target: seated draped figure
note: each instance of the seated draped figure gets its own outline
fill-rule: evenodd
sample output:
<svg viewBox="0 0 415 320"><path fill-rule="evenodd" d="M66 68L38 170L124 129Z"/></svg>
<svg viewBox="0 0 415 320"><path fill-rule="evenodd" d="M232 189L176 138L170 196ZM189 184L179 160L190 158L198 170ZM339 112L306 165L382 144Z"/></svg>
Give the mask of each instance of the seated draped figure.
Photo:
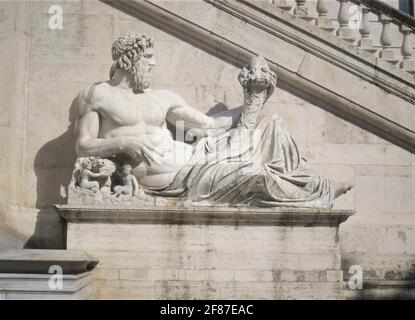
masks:
<svg viewBox="0 0 415 320"><path fill-rule="evenodd" d="M277 80L264 58L256 55L238 76L245 102L241 106L209 116L191 107L178 95L168 90L149 90L152 70L156 63L153 54L153 42L150 37L139 34L127 34L117 39L112 46L112 64L109 81L94 84L87 87L78 94L76 101L76 119L75 126L77 159L70 187L69 203L77 198L116 203L133 199L164 199L202 205L255 206L286 206L331 208L335 199L352 188L352 184L339 182L313 175L283 123L277 115L270 117L261 116L261 110L274 91ZM192 132L197 141L186 142L174 136L168 127L168 123L187 133Z"/></svg>

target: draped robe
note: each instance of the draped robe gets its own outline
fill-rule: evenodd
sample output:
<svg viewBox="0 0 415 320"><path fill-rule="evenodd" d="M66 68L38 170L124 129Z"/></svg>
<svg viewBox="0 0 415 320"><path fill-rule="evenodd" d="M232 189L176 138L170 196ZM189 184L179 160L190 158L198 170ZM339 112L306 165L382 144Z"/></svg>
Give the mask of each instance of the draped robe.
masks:
<svg viewBox="0 0 415 320"><path fill-rule="evenodd" d="M179 169L167 186L156 188L149 186L143 186L147 193L158 196L179 198L201 204L241 206L256 206L260 207L283 206L331 208L334 200L334 181L317 176L312 173L306 161L301 157L297 146L287 130L281 118L274 116L269 118L265 117L257 121L253 129L236 128L216 137L205 137L194 144L194 150L191 159Z"/></svg>

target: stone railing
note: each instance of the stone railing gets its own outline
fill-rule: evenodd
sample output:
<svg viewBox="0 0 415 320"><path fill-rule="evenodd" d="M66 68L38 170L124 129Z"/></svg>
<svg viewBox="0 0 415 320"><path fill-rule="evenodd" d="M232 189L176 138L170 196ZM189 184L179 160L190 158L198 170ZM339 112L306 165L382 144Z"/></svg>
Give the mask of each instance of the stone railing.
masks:
<svg viewBox="0 0 415 320"><path fill-rule="evenodd" d="M410 73L415 73L415 67L411 37L415 30L415 19L408 15L382 2L374 0L299 0L292 1L282 0L267 0L279 8L313 24L330 33L333 33L341 39L346 41L369 53L374 54L380 58ZM369 14L373 14L378 17L378 21L383 26L380 35L380 47L374 46L371 31L371 25L369 22ZM358 32L360 36L350 27L349 22L352 17L349 13L349 7L352 3L359 7L359 25ZM402 38L400 54L396 52L392 46L392 36L390 24L394 24L398 26ZM337 1L339 6L337 17L329 17L329 3L332 1ZM315 6L316 14L310 11L311 6Z"/></svg>

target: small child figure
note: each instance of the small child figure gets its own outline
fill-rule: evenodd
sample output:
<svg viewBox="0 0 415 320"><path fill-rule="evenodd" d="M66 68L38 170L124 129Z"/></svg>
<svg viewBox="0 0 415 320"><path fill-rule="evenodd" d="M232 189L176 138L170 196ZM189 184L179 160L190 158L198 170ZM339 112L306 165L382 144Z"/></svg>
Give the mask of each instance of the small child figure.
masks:
<svg viewBox="0 0 415 320"><path fill-rule="evenodd" d="M80 174L80 178L79 176L80 181L79 185L81 188L89 190L93 192L98 192L100 187L99 182L97 181L91 181L90 178L100 178L107 177L107 175L102 173L95 173L92 171L93 165L93 161L88 158L82 161L82 168Z"/></svg>
<svg viewBox="0 0 415 320"><path fill-rule="evenodd" d="M138 194L139 190L139 185L135 176L131 174L132 169L131 165L127 164L126 164L121 167L121 171L122 185L120 185L114 186L114 195L118 197L120 194L134 196Z"/></svg>

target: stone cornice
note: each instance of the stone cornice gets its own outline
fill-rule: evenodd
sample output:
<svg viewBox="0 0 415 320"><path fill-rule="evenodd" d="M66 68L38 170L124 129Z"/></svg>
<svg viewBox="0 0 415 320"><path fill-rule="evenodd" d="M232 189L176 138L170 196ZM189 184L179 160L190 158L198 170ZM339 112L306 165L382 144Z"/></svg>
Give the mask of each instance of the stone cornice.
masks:
<svg viewBox="0 0 415 320"><path fill-rule="evenodd" d="M30 249L26 249L22 250L12 250L4 252L0 254L0 274L9 273L44 274L48 274L51 265L57 265L61 266L65 275L79 275L91 270L98 264L98 260L82 251L64 250L52 250Z"/></svg>
<svg viewBox="0 0 415 320"><path fill-rule="evenodd" d="M351 210L340 210L297 208L286 207L270 208L210 207L201 206L199 207L161 207L147 206L138 208L134 208L111 206L103 206L103 207L87 205L78 206L74 205L56 205L57 210L64 220L71 222L85 222L134 223L185 224L201 224L240 225L270 225L293 226L337 226L348 219L355 212Z"/></svg>
<svg viewBox="0 0 415 320"><path fill-rule="evenodd" d="M381 114L376 113L353 99L353 92L347 97L306 78L301 73L301 67L297 70L291 70L266 56L272 70L278 74L279 78L278 86L283 89L294 91L296 95L329 111L413 153L415 152L415 132ZM249 50L246 44L238 44L218 34L211 30L196 24L150 1L126 0L100 0L110 5L161 29L201 49L238 66L246 64L256 52ZM344 55L329 63L343 64L343 68L350 72L357 74L369 84L382 87L385 91L397 96L405 101L415 103L414 83L410 81L410 76L380 60L373 57L362 57L366 54L362 53L359 59L341 52L334 44L324 44L328 51L330 46ZM256 26L261 25L261 29L268 30L275 36L278 28L274 26L270 27L273 17L268 17L267 24L263 23L264 14L251 9L241 8L242 3L230 2L216 1L211 5L226 7L234 14L244 15L246 10L250 10L250 14L246 14L243 20ZM301 38L296 40L305 44L304 37L317 43L324 43L313 34L317 32L312 25L308 25L309 33L301 32ZM325 57L326 55L317 44L306 49L307 55L315 55L310 51L321 52L318 57ZM289 28L287 21L295 19L287 15L280 17L279 22L285 24ZM304 22L296 20L291 23L300 25ZM292 37L285 36L285 40L293 41ZM279 28L281 37L283 29ZM366 59L372 59L370 64ZM366 73L361 72L366 68ZM281 12L274 15L284 14Z"/></svg>

